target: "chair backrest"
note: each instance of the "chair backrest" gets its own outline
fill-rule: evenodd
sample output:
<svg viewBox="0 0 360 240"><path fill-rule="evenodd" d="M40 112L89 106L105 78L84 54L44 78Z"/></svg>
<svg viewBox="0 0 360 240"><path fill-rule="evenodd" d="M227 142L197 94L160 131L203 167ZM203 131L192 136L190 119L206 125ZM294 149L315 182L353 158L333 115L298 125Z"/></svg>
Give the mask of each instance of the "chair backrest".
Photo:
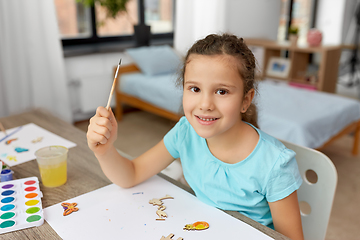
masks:
<svg viewBox="0 0 360 240"><path fill-rule="evenodd" d="M296 152L296 158L303 181L303 183L298 191L298 200L299 200L304 236L305 240L325 240L326 232L330 216L337 183L337 172L335 167L331 160L325 155L319 151L287 142L282 141L286 147Z"/></svg>

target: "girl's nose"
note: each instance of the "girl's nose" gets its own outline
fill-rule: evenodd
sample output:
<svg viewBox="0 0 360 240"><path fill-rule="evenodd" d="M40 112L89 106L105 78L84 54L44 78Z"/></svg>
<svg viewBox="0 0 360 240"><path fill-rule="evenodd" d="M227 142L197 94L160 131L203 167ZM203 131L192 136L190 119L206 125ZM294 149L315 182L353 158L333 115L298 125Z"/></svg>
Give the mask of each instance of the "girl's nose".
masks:
<svg viewBox="0 0 360 240"><path fill-rule="evenodd" d="M201 96L199 105L200 109L206 111L210 111L214 110L214 105L213 101L212 96L211 96L207 94L202 94L202 96Z"/></svg>

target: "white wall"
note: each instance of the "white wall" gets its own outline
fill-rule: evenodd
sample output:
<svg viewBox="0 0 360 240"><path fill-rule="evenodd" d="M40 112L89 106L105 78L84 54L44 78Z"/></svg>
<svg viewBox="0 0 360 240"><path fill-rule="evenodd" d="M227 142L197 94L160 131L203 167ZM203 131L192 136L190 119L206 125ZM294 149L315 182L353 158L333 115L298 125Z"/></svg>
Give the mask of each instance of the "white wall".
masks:
<svg viewBox="0 0 360 240"><path fill-rule="evenodd" d="M174 48L184 55L195 41L211 33L229 32L245 38L263 38L276 40L278 28L281 5L281 0L193 0L180 0L176 2Z"/></svg>
<svg viewBox="0 0 360 240"><path fill-rule="evenodd" d="M227 0L226 13L226 30L230 31L240 37L249 38L261 38L265 39L276 40L277 36L280 18L281 10L281 0Z"/></svg>
<svg viewBox="0 0 360 240"><path fill-rule="evenodd" d="M360 3L360 0L346 0L346 2L343 16L344 16L342 32L342 43L347 44L353 44L354 42L354 37L356 29L356 19L354 15L355 15L356 10Z"/></svg>
<svg viewBox="0 0 360 240"><path fill-rule="evenodd" d="M353 44L354 37L356 24L354 15L357 7L360 2L359 0L319 0L318 5L318 9L316 19L316 27L323 32L323 44Z"/></svg>
<svg viewBox="0 0 360 240"><path fill-rule="evenodd" d="M344 19L344 15L346 0L319 0L318 3L316 21L316 26L323 34L323 38L322 43L326 45L327 44L342 44L342 33Z"/></svg>

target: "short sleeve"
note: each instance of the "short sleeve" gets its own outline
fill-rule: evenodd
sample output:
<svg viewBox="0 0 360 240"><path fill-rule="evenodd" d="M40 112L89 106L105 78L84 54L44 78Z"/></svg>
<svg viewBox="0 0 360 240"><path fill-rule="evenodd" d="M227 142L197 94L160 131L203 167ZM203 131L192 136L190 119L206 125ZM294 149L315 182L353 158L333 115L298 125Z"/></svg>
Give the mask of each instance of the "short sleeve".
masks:
<svg viewBox="0 0 360 240"><path fill-rule="evenodd" d="M184 127L186 119L185 117L182 117L179 121L164 137L164 142L165 146L170 154L175 158L179 158L180 156L179 149L180 141L181 141L183 137L184 131L182 131Z"/></svg>
<svg viewBox="0 0 360 240"><path fill-rule="evenodd" d="M295 152L289 149L285 148L280 154L278 158L268 176L265 191L266 198L268 202L274 202L282 199L288 196L299 188L302 184L302 180L295 157Z"/></svg>

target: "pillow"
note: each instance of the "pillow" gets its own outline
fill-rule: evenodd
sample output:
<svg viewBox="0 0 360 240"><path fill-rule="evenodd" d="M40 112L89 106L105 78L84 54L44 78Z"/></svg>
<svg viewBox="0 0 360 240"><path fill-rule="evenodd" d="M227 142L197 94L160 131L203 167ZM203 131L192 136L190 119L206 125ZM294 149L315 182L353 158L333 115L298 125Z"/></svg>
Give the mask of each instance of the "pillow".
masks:
<svg viewBox="0 0 360 240"><path fill-rule="evenodd" d="M157 46L143 47L127 49L126 52L134 61L144 74L149 75L155 75L173 73L177 71L181 63L181 59L174 51L170 46L164 45L162 46Z"/></svg>

